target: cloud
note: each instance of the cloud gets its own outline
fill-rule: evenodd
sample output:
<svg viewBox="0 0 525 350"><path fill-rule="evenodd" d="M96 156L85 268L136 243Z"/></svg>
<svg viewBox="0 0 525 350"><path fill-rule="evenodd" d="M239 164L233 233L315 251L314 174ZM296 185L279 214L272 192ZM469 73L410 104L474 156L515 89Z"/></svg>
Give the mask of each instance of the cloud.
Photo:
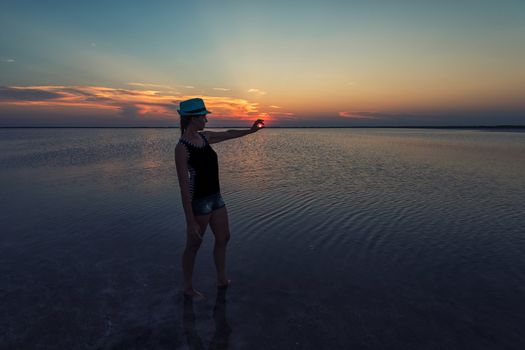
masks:
<svg viewBox="0 0 525 350"><path fill-rule="evenodd" d="M61 98L62 94L50 91L48 91L36 88L5 87L0 87L0 101L36 101L56 99Z"/></svg>
<svg viewBox="0 0 525 350"><path fill-rule="evenodd" d="M379 112L361 111L353 112L343 111L339 112L339 116L349 120L372 122L373 123L381 123L387 125L393 124L406 125L412 125L419 124L424 121L430 118L431 116L420 114L405 113L385 112Z"/></svg>
<svg viewBox="0 0 525 350"><path fill-rule="evenodd" d="M270 105L269 107L274 109L278 109L282 108L282 107L275 105Z"/></svg>
<svg viewBox="0 0 525 350"><path fill-rule="evenodd" d="M7 63L11 63L15 62L15 59L11 58L0 58L0 61L3 62Z"/></svg>
<svg viewBox="0 0 525 350"><path fill-rule="evenodd" d="M355 119L390 119L394 117L395 117L395 115L383 113L371 112L356 112L342 111L338 113L340 117Z"/></svg>
<svg viewBox="0 0 525 350"><path fill-rule="evenodd" d="M254 93L258 95L265 95L268 93L259 89L253 88L252 88L248 90L248 93Z"/></svg>
<svg viewBox="0 0 525 350"><path fill-rule="evenodd" d="M0 88L0 117L6 118L3 112L10 110L21 114L24 110L33 115L48 113L57 113L57 115L64 115L68 113L81 113L88 114L89 109L95 114L112 115L114 120L131 121L143 121L152 119L178 121L177 107L181 100L198 97L193 95L159 94L157 90L126 89L95 86L31 86L21 87L5 86ZM221 96L198 95L206 101L207 108L213 112L213 120L210 120L212 127L217 121L224 120L236 121L252 119L251 115L260 113L258 104L244 99Z"/></svg>
<svg viewBox="0 0 525 350"><path fill-rule="evenodd" d="M165 85L149 83L131 82L132 83L127 83L127 85L134 86L143 87L147 87L165 89L172 89L172 87Z"/></svg>
<svg viewBox="0 0 525 350"><path fill-rule="evenodd" d="M195 89L195 87L190 85L179 85L177 86L183 88L188 89Z"/></svg>
<svg viewBox="0 0 525 350"><path fill-rule="evenodd" d="M307 114L296 111L299 115L272 105L260 104L252 100L227 96L163 93L150 87L129 89L94 86L68 86L53 85L49 86L0 86L0 126L173 126L178 126L178 116L177 109L180 101L199 96L205 100L207 108L213 112L209 120L209 126L249 126L256 118L262 118L274 125L285 126L377 126L436 125L465 125L524 124L525 109L460 110L416 112L360 111L345 110L328 114L324 111L320 113L314 112Z"/></svg>
<svg viewBox="0 0 525 350"><path fill-rule="evenodd" d="M137 119L140 113L140 110L136 105L130 104L128 105L124 105L120 106L120 115L128 119Z"/></svg>
<svg viewBox="0 0 525 350"><path fill-rule="evenodd" d="M219 87L214 87L213 90L222 91L230 91L231 89Z"/></svg>

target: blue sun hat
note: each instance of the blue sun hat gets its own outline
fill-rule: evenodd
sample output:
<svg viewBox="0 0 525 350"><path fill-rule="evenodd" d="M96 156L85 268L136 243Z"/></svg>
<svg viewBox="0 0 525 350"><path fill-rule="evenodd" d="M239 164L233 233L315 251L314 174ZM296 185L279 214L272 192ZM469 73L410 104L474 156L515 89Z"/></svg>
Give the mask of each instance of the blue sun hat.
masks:
<svg viewBox="0 0 525 350"><path fill-rule="evenodd" d="M178 111L181 116L197 116L204 115L212 113L206 109L204 102L201 98L194 98L180 102Z"/></svg>

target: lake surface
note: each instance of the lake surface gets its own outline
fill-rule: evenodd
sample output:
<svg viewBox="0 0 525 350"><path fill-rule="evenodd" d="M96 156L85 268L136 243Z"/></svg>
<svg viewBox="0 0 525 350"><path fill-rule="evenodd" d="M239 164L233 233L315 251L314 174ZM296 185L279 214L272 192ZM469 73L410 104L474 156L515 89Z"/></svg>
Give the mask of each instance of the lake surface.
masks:
<svg viewBox="0 0 525 350"><path fill-rule="evenodd" d="M1 230L0 246L0 348L21 349L385 349L524 349L525 339L525 133L462 130L396 129L267 129L245 137L212 145L219 155L221 188L228 209L232 236L228 253L228 270L234 284L224 293L217 292L212 254L213 237L208 228L197 261L193 284L208 297L203 302L187 303L182 296L181 254L185 243L185 224L174 163L174 149L180 133L175 129L0 129Z"/></svg>

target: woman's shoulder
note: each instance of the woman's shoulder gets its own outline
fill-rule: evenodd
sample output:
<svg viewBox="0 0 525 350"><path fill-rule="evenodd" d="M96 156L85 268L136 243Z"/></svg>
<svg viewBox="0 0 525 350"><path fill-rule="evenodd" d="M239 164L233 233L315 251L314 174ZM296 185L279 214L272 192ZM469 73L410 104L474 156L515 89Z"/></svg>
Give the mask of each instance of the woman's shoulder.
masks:
<svg viewBox="0 0 525 350"><path fill-rule="evenodd" d="M209 144L207 136L204 135L204 132L197 132L197 138L190 140L188 140L184 138L183 137L179 138L179 144L182 144L188 147L195 148L202 148ZM201 140L203 141L199 141L199 139Z"/></svg>
<svg viewBox="0 0 525 350"><path fill-rule="evenodd" d="M175 152L184 152L186 153L188 151L187 146L183 141L184 140L179 140L175 147Z"/></svg>
<svg viewBox="0 0 525 350"><path fill-rule="evenodd" d="M188 146L193 146L193 144L189 141L185 139L184 140L181 136L178 141L177 146L179 146L179 145L186 148Z"/></svg>

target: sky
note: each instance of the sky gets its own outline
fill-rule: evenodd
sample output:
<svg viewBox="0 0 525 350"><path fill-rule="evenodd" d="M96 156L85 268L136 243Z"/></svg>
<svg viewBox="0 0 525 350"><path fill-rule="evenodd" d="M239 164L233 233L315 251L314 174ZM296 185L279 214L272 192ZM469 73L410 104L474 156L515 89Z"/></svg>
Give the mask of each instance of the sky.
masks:
<svg viewBox="0 0 525 350"><path fill-rule="evenodd" d="M267 126L332 126L525 125L525 0L434 1L420 0L273 1L197 1L47 1L3 0L0 19L0 126L178 126L177 104L184 99L202 97L211 111L208 126L250 126L253 119L264 118Z"/></svg>

